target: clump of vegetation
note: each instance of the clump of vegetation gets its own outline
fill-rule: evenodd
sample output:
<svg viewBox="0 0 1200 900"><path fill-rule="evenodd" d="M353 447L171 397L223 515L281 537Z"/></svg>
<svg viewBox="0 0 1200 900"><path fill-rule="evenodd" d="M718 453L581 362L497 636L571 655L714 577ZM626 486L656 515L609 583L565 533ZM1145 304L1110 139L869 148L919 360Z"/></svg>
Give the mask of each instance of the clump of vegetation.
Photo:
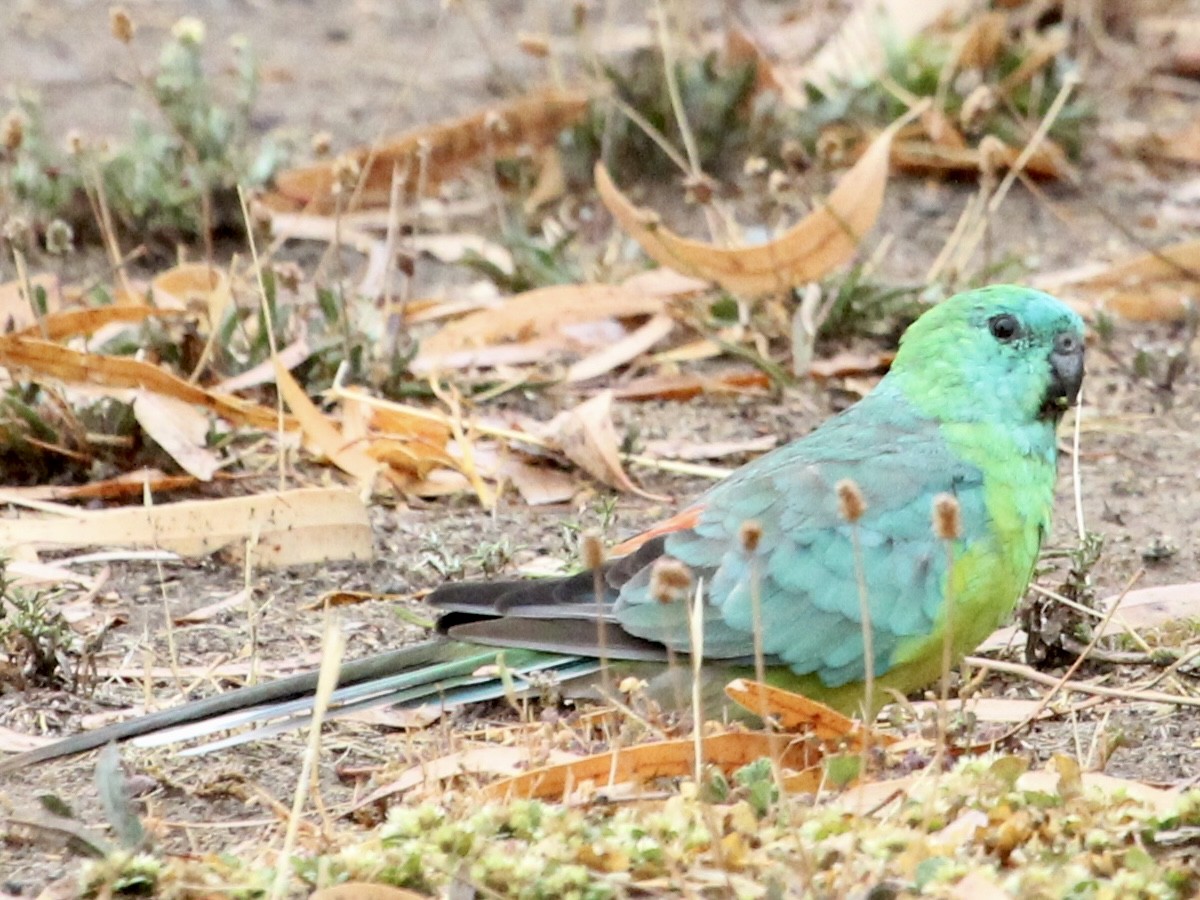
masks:
<svg viewBox="0 0 1200 900"><path fill-rule="evenodd" d="M714 789L686 781L666 799L624 804L559 805L530 800L480 803L476 797L449 791L441 800L393 807L387 822L364 840L348 839L339 849L291 860L295 890L354 882L386 884L434 894L465 884L488 896L530 898L604 898L685 890L733 896L945 895L971 879L973 889L1019 896L1098 898L1125 896L1176 898L1191 896L1200 883L1194 858L1176 849L1200 824L1200 790L1184 794L1170 810L1131 796L1090 791L1076 763L1056 757L1057 785L1024 781L1028 763L1014 756L968 759L952 771L898 790L879 815L865 814L851 801L828 800L816 806L778 800L766 763L752 764L732 779L737 789L714 800ZM275 873L260 862L227 855L176 859L120 854L90 864L82 877L90 895L210 888L251 893L264 891Z"/></svg>
<svg viewBox="0 0 1200 900"><path fill-rule="evenodd" d="M240 222L236 185L255 186L265 183L287 157L286 147L274 139L255 136L250 120L259 87L259 69L253 53L243 41L234 42L235 74L229 84L219 84L204 73L205 28L197 19L184 18L174 26L151 71L138 71L139 90L153 111L133 110L129 138L117 143L96 142L74 132L62 143L48 134L36 96L18 95L6 120L4 153L0 155L0 206L20 212L40 227L57 217L78 229L93 228L100 194L116 222L135 232L159 232L189 238ZM127 16L122 28L114 16L114 34L128 45L135 39Z"/></svg>
<svg viewBox="0 0 1200 900"><path fill-rule="evenodd" d="M16 681L21 685L55 685L72 684L75 680L73 660L80 656L79 639L61 614L51 607L52 595L44 592L33 592L15 587L8 578L0 560L0 645L5 657L5 678Z"/></svg>
<svg viewBox="0 0 1200 900"><path fill-rule="evenodd" d="M585 121L564 133L562 142L568 175L581 183L590 183L592 163L602 155L617 177L633 175L648 177L676 170L674 164L646 127L678 149L684 145L680 124L672 102L661 49L655 47L635 52L621 69L610 64L603 67L613 96L594 103ZM707 169L725 159L730 150L740 145L748 133L750 96L755 76L753 64L723 65L714 54L682 58L675 63L674 70L682 111L695 139L699 164ZM641 121L633 121L628 112L632 111Z"/></svg>
<svg viewBox="0 0 1200 900"><path fill-rule="evenodd" d="M885 75L863 84L842 81L827 91L807 84L809 103L802 116L788 116L780 123L815 157L837 154L831 125L882 126L902 116L917 98L935 98L937 109L973 143L984 135L994 135L1011 146L1022 147L1049 110L1075 65L1065 53L1054 53L1026 78L1024 72L1045 49L1036 35L1027 34L1011 39L1002 30L964 66L955 56L962 51L954 35L923 34L906 43L888 42ZM1048 136L1071 157L1077 157L1082 147L1084 127L1094 114L1086 100L1070 100L1052 122Z"/></svg>

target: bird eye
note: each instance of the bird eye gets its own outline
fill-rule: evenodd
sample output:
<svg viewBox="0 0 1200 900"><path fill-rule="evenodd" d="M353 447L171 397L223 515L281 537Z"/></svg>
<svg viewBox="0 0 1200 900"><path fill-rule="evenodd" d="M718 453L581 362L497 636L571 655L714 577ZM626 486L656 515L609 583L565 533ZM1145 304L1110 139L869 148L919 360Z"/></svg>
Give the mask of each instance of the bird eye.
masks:
<svg viewBox="0 0 1200 900"><path fill-rule="evenodd" d="M1008 314L1001 314L989 319L989 331L998 341L1007 342L1016 337L1020 330L1019 322L1015 316Z"/></svg>

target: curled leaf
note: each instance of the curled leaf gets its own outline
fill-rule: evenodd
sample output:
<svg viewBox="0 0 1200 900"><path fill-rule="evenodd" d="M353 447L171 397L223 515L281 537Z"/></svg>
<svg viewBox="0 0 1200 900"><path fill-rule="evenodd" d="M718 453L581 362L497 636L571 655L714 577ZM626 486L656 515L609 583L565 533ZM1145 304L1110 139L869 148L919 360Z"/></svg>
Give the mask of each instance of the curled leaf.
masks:
<svg viewBox="0 0 1200 900"><path fill-rule="evenodd" d="M892 124L875 139L851 169L845 173L823 204L774 240L762 245L728 248L682 237L663 226L655 213L634 206L616 187L602 162L595 166L595 181L599 195L616 220L653 260L684 274L707 279L736 294L753 295L782 292L820 278L852 258L863 236L874 226L880 211L888 176L889 159L893 137L923 106Z"/></svg>

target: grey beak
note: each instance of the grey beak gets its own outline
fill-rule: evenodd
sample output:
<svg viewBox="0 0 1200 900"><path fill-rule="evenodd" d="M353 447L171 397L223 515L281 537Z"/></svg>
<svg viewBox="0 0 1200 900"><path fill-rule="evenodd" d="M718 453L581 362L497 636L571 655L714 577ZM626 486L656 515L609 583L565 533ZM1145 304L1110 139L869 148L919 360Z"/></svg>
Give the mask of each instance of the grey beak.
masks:
<svg viewBox="0 0 1200 900"><path fill-rule="evenodd" d="M1054 348L1049 356L1051 372L1051 381L1044 403L1044 408L1058 416L1077 399L1084 375L1084 342L1081 336L1073 332L1062 332L1056 336Z"/></svg>

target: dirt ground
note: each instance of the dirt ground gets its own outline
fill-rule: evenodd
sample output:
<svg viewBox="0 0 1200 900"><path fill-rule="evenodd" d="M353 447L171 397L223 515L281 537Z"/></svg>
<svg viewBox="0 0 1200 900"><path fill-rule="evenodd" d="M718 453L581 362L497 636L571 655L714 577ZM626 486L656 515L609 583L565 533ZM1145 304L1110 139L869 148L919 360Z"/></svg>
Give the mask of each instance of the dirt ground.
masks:
<svg viewBox="0 0 1200 900"><path fill-rule="evenodd" d="M127 4L140 26L139 45L149 49L182 13L202 17L214 46L236 32L246 33L267 68L258 126L286 126L302 136L329 130L340 147L477 107L539 77L540 63L516 51L512 37L524 30L567 34L568 3L393 3L374 0L329 5L306 0L146 0ZM1177 348L1183 336L1170 326L1121 324L1110 355L1091 348L1080 460L1085 521L1107 541L1094 577L1101 597L1116 591L1140 568L1139 587L1197 580L1200 557L1200 373L1190 365L1168 390L1128 373L1136 352ZM370 564L312 567L251 578L257 601L270 600L258 650L266 662L313 656L321 641L322 615L299 609L331 587L411 592L438 583L426 559L437 550L475 574L481 547L511 565L568 551L565 525L599 525L601 489L583 506L532 509L515 500L486 515L468 500L374 510L378 555ZM1124 158L1101 136L1089 143L1078 189L1046 186L1044 199L1017 188L996 220L992 253L1014 256L1033 272L1050 271L1176 240L1200 226L1200 213L1179 197L1196 196L1194 174ZM129 94L129 57L107 34L107 0L13 0L0 8L0 84L41 91L52 130L121 131ZM304 738L290 735L198 761L173 758L170 751L126 750L127 767L146 776L145 809L163 844L177 850L233 849L278 823L271 804L290 805ZM1125 734L1107 771L1167 784L1192 778L1200 768L1200 715L1192 708L1140 707L1126 703L1082 713L1075 722L1049 722L1018 738L1014 746L1042 755L1087 745L1107 709L1115 709L1106 730ZM712 440L776 433L784 440L802 435L845 402L841 392L810 383L777 402L741 399L623 405L617 426L653 438ZM245 577L237 564L213 560L166 565L162 580L154 564L117 564L107 586L137 613L105 646L105 661L136 660L147 648L159 660L167 658L164 618L237 591ZM895 236L884 270L898 280L919 279L950 233L974 185L905 180L892 184L878 232ZM1093 62L1108 88L1097 96L1101 135L1115 121L1165 124L1200 115L1200 90L1152 93L1133 53ZM20 730L70 731L82 715L141 702L141 687L106 683L87 699L44 691L0 696L0 724ZM45 793L67 800L84 823L102 829L103 818L92 779L94 754L0 780L0 809L31 810ZM331 728L320 782L324 802L334 809L364 787L336 776L336 766L403 764L405 740L372 726L340 722ZM0 850L0 892L26 896L78 866L78 857L51 839L11 830ZM387 603L369 603L346 610L351 653L364 654L418 636ZM238 655L245 645L244 617L233 614L206 625L177 631L179 657L194 663ZM614 540L663 514L666 506L622 496L606 536ZM1064 456L1053 544L1069 546L1075 530L1069 456ZM703 480L634 472L648 488L682 499L704 488ZM988 689L1032 697L1032 687L994 679ZM570 394L539 398L542 414L571 401ZM1120 684L1143 672L1113 670L1112 681ZM717 22L721 9L712 2L699 14ZM172 688L160 685L159 703L173 702Z"/></svg>

